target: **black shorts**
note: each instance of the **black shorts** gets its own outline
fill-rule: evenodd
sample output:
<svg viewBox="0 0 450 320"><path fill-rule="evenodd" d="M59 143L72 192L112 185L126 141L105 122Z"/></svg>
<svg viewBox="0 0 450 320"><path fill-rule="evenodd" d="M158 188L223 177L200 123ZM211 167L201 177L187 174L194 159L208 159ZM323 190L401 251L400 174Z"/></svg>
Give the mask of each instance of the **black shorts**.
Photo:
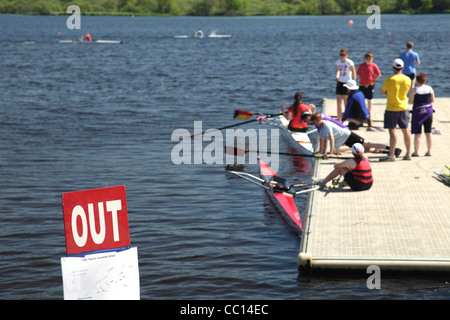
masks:
<svg viewBox="0 0 450 320"><path fill-rule="evenodd" d="M431 133L432 131L433 116L431 115L429 118L424 121L422 125L415 128L415 132L413 132L413 128L411 128L411 133L414 134L421 134L422 132L422 127L424 128L424 132L427 133Z"/></svg>
<svg viewBox="0 0 450 320"><path fill-rule="evenodd" d="M384 117L384 128L389 129L395 129L397 125L402 129L405 129L409 127L410 114L409 110L399 111L387 111L386 109Z"/></svg>
<svg viewBox="0 0 450 320"><path fill-rule="evenodd" d="M366 99L371 100L373 99L374 91L374 85L368 85L366 86L360 86L359 89L364 95Z"/></svg>
<svg viewBox="0 0 450 320"><path fill-rule="evenodd" d="M410 78L412 80L414 80L416 75L413 73L411 74L406 74L406 76Z"/></svg>
<svg viewBox="0 0 450 320"><path fill-rule="evenodd" d="M352 131L349 137L344 144L349 147L351 148L354 145L352 144L359 143L364 144L364 138L361 137L353 132Z"/></svg>
<svg viewBox="0 0 450 320"><path fill-rule="evenodd" d="M339 95L348 95L348 93L347 88L342 85L346 84L342 82L338 82L336 86L336 94Z"/></svg>
<svg viewBox="0 0 450 320"><path fill-rule="evenodd" d="M354 178L353 173L349 171L344 176L344 180L349 186L352 190L357 191L362 191L369 190L371 187L373 183L373 181L372 181L368 183L361 182L361 181Z"/></svg>

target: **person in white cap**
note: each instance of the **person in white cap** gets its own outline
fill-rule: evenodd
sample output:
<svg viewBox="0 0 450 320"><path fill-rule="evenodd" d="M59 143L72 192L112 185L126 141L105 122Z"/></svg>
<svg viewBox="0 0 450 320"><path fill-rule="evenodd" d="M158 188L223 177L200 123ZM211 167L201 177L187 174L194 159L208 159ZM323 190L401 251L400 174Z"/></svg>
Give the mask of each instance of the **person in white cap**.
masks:
<svg viewBox="0 0 450 320"><path fill-rule="evenodd" d="M365 103L365 97L362 91L360 91L358 86L355 80L349 80L344 86L348 91L348 97L342 121L349 120L349 129L357 129L362 126L363 122L368 122L370 115Z"/></svg>
<svg viewBox="0 0 450 320"><path fill-rule="evenodd" d="M411 85L411 79L401 73L404 66L403 60L397 58L393 62L393 69L394 75L386 78L381 89L382 94L387 96L387 102L384 120L384 128L389 129L390 141L390 154L386 157L379 160L382 161L395 161L394 151L397 143L397 137L396 126L398 125L401 130L402 131L406 148L406 155L402 158L405 160L411 160L411 136L408 127L410 118L410 114L408 110L408 99L407 95Z"/></svg>
<svg viewBox="0 0 450 320"><path fill-rule="evenodd" d="M373 181L372 171L369 160L364 154L364 149L363 145L359 143L354 143L351 149L354 157L343 162L334 164L334 170L325 178L317 182L321 189L325 188L327 183L337 177L344 176L344 180L353 191L361 191L368 190L372 187Z"/></svg>

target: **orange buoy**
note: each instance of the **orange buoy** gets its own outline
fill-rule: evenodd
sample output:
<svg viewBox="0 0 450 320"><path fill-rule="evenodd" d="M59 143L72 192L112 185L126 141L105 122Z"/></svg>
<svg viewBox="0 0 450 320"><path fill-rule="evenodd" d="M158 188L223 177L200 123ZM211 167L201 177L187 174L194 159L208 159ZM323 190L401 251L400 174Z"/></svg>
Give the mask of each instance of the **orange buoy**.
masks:
<svg viewBox="0 0 450 320"><path fill-rule="evenodd" d="M348 23L349 25L353 25L353 20L349 20Z"/></svg>

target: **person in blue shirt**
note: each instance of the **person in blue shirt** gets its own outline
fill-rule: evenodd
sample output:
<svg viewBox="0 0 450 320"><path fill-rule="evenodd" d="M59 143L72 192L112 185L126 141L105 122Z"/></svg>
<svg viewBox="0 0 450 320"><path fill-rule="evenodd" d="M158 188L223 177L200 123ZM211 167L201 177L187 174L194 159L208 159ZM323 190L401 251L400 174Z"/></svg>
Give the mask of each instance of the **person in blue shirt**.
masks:
<svg viewBox="0 0 450 320"><path fill-rule="evenodd" d="M418 53L412 50L414 46L412 41L408 41L406 44L406 51L402 52L399 57L404 63L404 67L402 73L407 76L411 78L411 88L415 87L416 65L420 65L420 58Z"/></svg>

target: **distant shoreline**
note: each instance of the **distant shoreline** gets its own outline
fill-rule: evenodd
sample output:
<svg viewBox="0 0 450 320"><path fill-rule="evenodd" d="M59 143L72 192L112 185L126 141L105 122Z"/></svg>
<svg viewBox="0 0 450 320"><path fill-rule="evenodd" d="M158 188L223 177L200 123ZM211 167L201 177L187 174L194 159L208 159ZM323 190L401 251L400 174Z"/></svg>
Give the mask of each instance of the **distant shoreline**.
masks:
<svg viewBox="0 0 450 320"><path fill-rule="evenodd" d="M143 13L129 13L125 12L115 13L100 12L98 13L84 13L80 16L94 16L117 17L196 17L203 18L208 17L212 18L235 17L292 17L299 16L297 17L305 16L303 17L313 16L317 17L322 16L326 17L329 16L368 16L371 14L291 14L270 15L256 14L244 14L240 15L236 14L232 15L210 15L206 16L192 15L187 14L183 15L169 14L163 14L153 13L149 14ZM19 16L70 16L70 14L57 12L59 13L42 14L36 13L0 13L0 16L4 15ZM410 13L400 12L396 13L390 12L392 13L383 13L386 15L410 15L414 16L419 15L446 15L450 14L450 12L417 13Z"/></svg>

